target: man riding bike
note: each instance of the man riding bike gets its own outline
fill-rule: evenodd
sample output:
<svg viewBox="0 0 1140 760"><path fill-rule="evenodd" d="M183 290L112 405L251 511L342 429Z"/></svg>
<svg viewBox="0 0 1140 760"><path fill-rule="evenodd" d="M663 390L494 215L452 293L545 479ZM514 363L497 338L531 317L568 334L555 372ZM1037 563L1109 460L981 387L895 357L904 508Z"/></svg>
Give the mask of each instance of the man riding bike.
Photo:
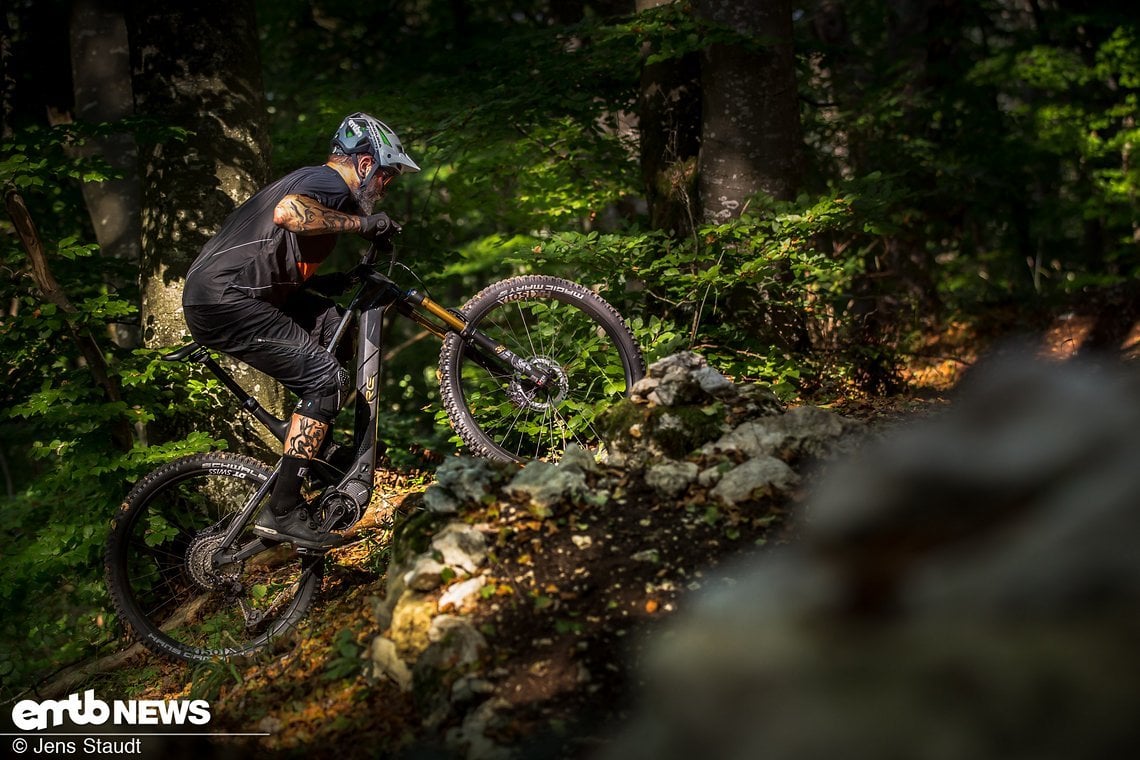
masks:
<svg viewBox="0 0 1140 760"><path fill-rule="evenodd" d="M359 111L345 118L332 136L327 163L298 169L259 191L231 214L214 237L206 243L187 275L183 297L184 315L191 334L198 343L230 355L276 379L299 397L285 436L282 462L268 503L258 519L253 532L264 539L290 542L301 548L324 550L343 544L344 536L320 530L300 492L301 484L351 386L350 375L326 349L341 315L332 301L316 295L323 276L314 276L341 233L355 233L371 241L398 232L400 228L383 212L373 213L373 207L397 175L419 171L418 165L406 154L397 135L385 124Z"/></svg>

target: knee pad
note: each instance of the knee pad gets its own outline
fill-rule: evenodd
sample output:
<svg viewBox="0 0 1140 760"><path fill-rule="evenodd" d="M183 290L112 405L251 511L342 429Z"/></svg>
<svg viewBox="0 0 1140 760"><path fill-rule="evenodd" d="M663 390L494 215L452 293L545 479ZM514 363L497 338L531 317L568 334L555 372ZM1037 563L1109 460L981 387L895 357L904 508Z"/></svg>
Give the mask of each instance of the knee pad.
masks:
<svg viewBox="0 0 1140 760"><path fill-rule="evenodd" d="M331 424L345 402L351 384L349 372L342 367L332 374L326 383L318 389L302 397L295 408L295 412L327 424Z"/></svg>

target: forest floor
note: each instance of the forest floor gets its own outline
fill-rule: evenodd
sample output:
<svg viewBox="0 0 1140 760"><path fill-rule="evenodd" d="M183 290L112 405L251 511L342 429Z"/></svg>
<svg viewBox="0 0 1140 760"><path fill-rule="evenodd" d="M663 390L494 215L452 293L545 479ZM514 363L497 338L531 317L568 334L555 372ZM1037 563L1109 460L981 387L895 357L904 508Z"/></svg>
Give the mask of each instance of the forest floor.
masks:
<svg viewBox="0 0 1140 760"><path fill-rule="evenodd" d="M500 745L526 749L532 757L587 756L618 728L637 697L640 661L655 631L685 606L689 595L711 582L717 569L795 538L789 519L803 494L795 494L760 514L710 509L699 492L680 504L663 502L633 474L604 506L593 507L587 516L567 511L556 520L536 520L497 502L469 520L510 528L511 539L494 547L492 573L500 591L470 614L489 642L496 697L508 702L511 721L491 737ZM362 657L379 631L375 614L385 591L386 545L393 517L415 511L431 470L390 473L381 487L394 512L375 516L359 530L361 541L332 553L322 593L299 633L296 646L285 655L249 663L188 667L141 652L127 667L102 676L90 688L122 698L205 698L211 702L211 731L267 734L211 744L213 755L306 755L318 746L345 758L387 756L445 757L438 740L446 724L424 731L424 705L389 681L368 678ZM904 369L910 392L888 398L830 398L828 409L873 426L918 417L942 407L961 372L976 360L976 336L949 331ZM1071 318L1045 333L1038 351L1057 358L1072 354L1084 328ZM583 552L585 534L604 537L606 551Z"/></svg>
<svg viewBox="0 0 1140 760"><path fill-rule="evenodd" d="M511 723L492 738L504 746L527 747L530 757L586 756L620 725L636 698L640 657L653 636L722 565L792 540L788 516L795 511L797 495L758 514L712 508L699 493L682 504L662 500L634 474L622 483L621 497L590 508L588 517L574 515L569 504L552 520L534 520L524 511L489 504L486 514L467 514L464 519L510 527L512 540L495 548L493 576L500 585L492 604L480 604L471 617L489 641L497 695L510 703ZM341 758L390 756L389 747L416 756L441 751L438 731L424 733L422 705L390 681L366 678L361 657L379 632L375 613L385 591L383 546L390 532L381 515L359 528L360 541L331 553L323 589L288 654L237 665L185 666L141 652L124 667L82 687L121 698L149 699L204 698L211 702L211 732L268 733L211 746L212 753L301 755L317 747L334 747ZM938 393L879 399L844 400L832 406L833 411L874 424L901 420L937 408L943 401ZM417 510L427 472L393 474L384 488L388 501L400 515ZM605 552L582 552L581 537L585 534L604 536Z"/></svg>

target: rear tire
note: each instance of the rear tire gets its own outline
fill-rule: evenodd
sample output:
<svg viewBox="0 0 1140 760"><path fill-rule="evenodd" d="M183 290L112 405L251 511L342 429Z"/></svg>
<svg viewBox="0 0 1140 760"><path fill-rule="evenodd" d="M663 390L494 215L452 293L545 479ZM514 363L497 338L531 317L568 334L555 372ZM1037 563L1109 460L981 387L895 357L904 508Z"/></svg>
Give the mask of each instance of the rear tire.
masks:
<svg viewBox="0 0 1140 760"><path fill-rule="evenodd" d="M210 558L226 527L271 476L272 471L254 458L223 452L187 456L158 468L137 482L114 519L105 557L107 583L115 609L135 639L157 654L186 661L205 661L248 654L280 638L305 615L322 580L323 557L301 556L288 545L276 545L239 563L213 568ZM251 519L234 542L234 549L253 540Z"/></svg>
<svg viewBox="0 0 1140 760"><path fill-rule="evenodd" d="M594 422L599 411L628 393L633 384L644 375L644 362L633 335L618 312L601 297L581 285L550 276L520 276L490 285L470 300L461 310L469 325L502 344L519 356L554 373L554 382L542 390L515 374L496 373L474 362L468 352L476 352L457 334L447 335L439 356L442 402L454 429L475 454L508 461L557 460L572 442L598 453L603 442Z"/></svg>

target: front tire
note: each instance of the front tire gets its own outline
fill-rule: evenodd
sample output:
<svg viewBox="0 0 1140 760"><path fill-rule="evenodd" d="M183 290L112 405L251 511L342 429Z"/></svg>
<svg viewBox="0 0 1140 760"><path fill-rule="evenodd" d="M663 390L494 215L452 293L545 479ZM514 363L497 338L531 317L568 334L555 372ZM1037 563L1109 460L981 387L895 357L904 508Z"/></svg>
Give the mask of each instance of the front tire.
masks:
<svg viewBox="0 0 1140 760"><path fill-rule="evenodd" d="M545 276L520 276L490 285L470 300L461 310L470 325L533 364L552 372L555 380L546 389L538 389L516 373L496 372L471 359L476 350L456 334L447 335L440 354L441 396L450 421L466 445L476 454L506 461L557 460L571 442L597 452L603 442L594 422L598 412L623 396L644 373L644 362L633 335L618 312L593 291L563 279Z"/></svg>
<svg viewBox="0 0 1140 760"><path fill-rule="evenodd" d="M280 638L304 616L321 582L324 558L301 556L288 545L276 545L241 562L215 567L211 560L228 525L271 476L271 470L254 458L222 452L192 455L166 464L144 477L129 493L112 526L105 558L107 583L115 609L136 640L158 655L189 661L206 661L251 653ZM234 549L253 540L251 519L234 541Z"/></svg>

